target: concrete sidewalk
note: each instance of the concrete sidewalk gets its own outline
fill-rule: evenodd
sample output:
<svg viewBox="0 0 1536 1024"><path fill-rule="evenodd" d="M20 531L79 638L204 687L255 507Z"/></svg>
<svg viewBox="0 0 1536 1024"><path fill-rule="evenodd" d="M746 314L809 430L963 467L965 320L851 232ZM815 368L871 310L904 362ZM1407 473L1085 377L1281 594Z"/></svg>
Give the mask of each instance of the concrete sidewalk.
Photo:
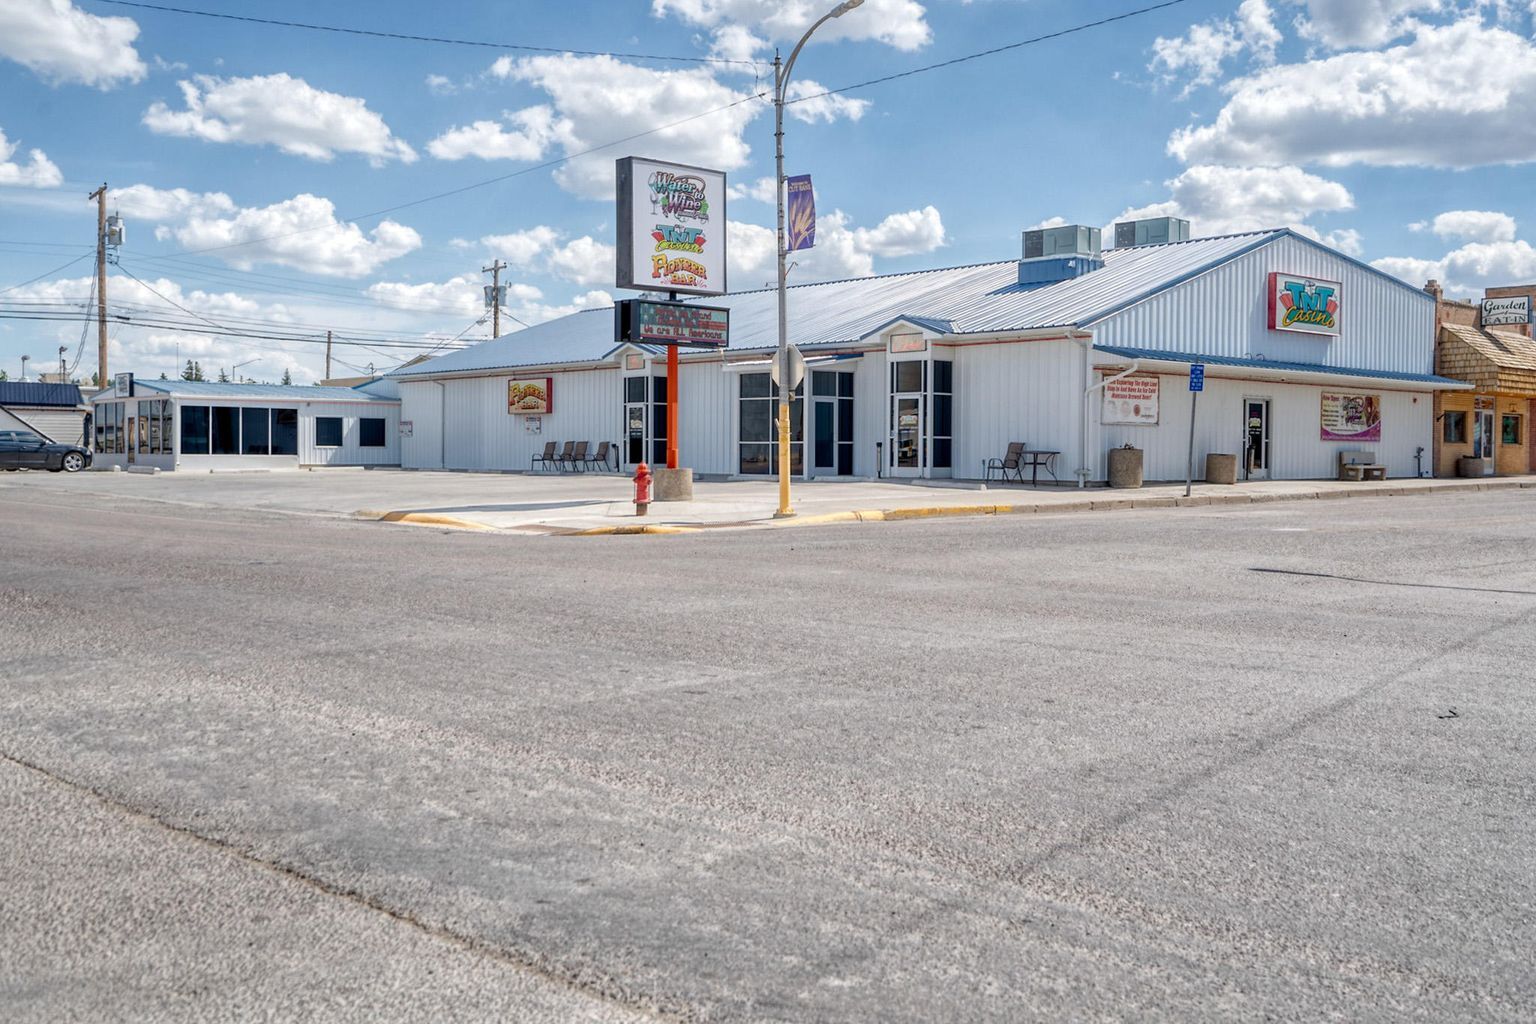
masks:
<svg viewBox="0 0 1536 1024"><path fill-rule="evenodd" d="M486 530L589 535L684 532L714 528L787 528L843 522L865 522L949 516L1049 513L1188 506L1235 505L1282 501L1391 496L1536 487L1536 475L1472 480L1407 479L1373 483L1326 481L1256 481L1233 485L1195 484L1187 499L1183 483L1155 483L1136 490L1058 486L1036 487L967 481L911 483L881 482L798 482L793 488L794 519L774 520L778 488L773 481L696 482L694 501L653 503L645 517L636 516L629 481L621 481L623 496L612 497L614 478L536 478L542 485L569 488L569 500L535 507L526 502L357 511L357 517L382 521Z"/></svg>

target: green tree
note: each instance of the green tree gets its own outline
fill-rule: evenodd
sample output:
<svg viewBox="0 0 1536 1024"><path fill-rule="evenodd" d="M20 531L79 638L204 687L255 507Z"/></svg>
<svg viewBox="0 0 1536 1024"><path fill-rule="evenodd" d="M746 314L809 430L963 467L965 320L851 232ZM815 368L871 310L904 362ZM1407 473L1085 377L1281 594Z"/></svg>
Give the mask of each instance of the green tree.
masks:
<svg viewBox="0 0 1536 1024"><path fill-rule="evenodd" d="M290 370L285 367L281 381L281 384L285 386L291 386L293 383Z"/></svg>
<svg viewBox="0 0 1536 1024"><path fill-rule="evenodd" d="M4 369L0 369L0 381L4 381L8 380L8 373Z"/></svg>
<svg viewBox="0 0 1536 1024"><path fill-rule="evenodd" d="M180 375L182 380L191 381L196 379L194 365L193 361L189 359L186 364Z"/></svg>
<svg viewBox="0 0 1536 1024"><path fill-rule="evenodd" d="M168 379L167 374L163 371L159 374L159 379L163 381Z"/></svg>
<svg viewBox="0 0 1536 1024"><path fill-rule="evenodd" d="M220 368L218 375L218 382L225 383L229 383L229 376L224 368Z"/></svg>

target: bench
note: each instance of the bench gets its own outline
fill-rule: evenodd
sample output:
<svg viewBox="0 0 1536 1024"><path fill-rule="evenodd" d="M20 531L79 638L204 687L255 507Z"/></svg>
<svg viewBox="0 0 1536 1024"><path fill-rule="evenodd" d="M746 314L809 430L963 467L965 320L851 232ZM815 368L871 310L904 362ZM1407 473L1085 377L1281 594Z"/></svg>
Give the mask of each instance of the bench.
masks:
<svg viewBox="0 0 1536 1024"><path fill-rule="evenodd" d="M1338 456L1338 479L1342 481L1384 481L1386 477L1386 466L1375 462L1375 453L1370 451L1339 451Z"/></svg>

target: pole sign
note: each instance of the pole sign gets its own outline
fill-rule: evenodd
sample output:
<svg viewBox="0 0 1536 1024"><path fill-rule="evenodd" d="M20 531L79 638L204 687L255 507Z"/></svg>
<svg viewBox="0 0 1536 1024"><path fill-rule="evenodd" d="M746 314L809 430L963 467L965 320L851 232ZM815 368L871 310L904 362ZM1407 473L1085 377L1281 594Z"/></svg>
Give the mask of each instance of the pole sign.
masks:
<svg viewBox="0 0 1536 1024"><path fill-rule="evenodd" d="M1531 299L1529 295L1498 298L1485 298L1482 303L1481 322L1482 326L1513 325L1522 325L1531 323L1530 310Z"/></svg>
<svg viewBox="0 0 1536 1024"><path fill-rule="evenodd" d="M1268 275L1268 293L1269 325L1270 329L1328 337L1339 336L1342 298L1342 283L1335 281L1323 280L1276 272Z"/></svg>
<svg viewBox="0 0 1536 1024"><path fill-rule="evenodd" d="M646 300L623 300L616 304L616 327L618 343L724 348L729 344L729 308Z"/></svg>
<svg viewBox="0 0 1536 1024"><path fill-rule="evenodd" d="M1205 364L1192 364L1190 368L1189 391L1197 393L1203 391L1205 370Z"/></svg>
<svg viewBox="0 0 1536 1024"><path fill-rule="evenodd" d="M635 157L617 160L616 185L617 238L616 281L617 288L716 296L726 292L727 251L726 176L724 172Z"/></svg>
<svg viewBox="0 0 1536 1024"><path fill-rule="evenodd" d="M787 251L797 251L811 248L815 245L816 213L812 183L809 175L798 175L786 179L787 214Z"/></svg>

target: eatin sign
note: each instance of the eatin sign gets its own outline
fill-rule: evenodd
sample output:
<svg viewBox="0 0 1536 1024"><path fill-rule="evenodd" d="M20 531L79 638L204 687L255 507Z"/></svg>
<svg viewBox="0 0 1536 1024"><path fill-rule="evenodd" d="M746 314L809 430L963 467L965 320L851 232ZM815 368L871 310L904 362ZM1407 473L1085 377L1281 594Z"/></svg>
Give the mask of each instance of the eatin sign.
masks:
<svg viewBox="0 0 1536 1024"><path fill-rule="evenodd" d="M1339 282L1275 272L1268 275L1268 297L1269 327L1274 330L1325 336L1339 336L1343 288Z"/></svg>

